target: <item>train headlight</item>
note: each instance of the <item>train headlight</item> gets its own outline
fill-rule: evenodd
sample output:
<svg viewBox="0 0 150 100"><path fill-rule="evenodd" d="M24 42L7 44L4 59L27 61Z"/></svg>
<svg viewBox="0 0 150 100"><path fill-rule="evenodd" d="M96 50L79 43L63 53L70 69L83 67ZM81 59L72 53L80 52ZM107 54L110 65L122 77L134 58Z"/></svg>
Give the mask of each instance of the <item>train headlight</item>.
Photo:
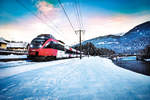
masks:
<svg viewBox="0 0 150 100"><path fill-rule="evenodd" d="M34 46L31 44L30 47L31 48Z"/></svg>

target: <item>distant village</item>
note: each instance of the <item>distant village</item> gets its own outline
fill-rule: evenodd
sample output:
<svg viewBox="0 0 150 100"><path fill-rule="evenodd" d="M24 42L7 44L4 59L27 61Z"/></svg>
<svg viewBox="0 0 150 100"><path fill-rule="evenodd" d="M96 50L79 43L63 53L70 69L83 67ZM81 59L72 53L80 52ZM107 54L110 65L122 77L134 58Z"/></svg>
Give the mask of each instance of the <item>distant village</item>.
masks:
<svg viewBox="0 0 150 100"><path fill-rule="evenodd" d="M25 54L27 51L29 43L20 41L10 41L5 39L1 37L0 38L0 52L1 56L3 54Z"/></svg>

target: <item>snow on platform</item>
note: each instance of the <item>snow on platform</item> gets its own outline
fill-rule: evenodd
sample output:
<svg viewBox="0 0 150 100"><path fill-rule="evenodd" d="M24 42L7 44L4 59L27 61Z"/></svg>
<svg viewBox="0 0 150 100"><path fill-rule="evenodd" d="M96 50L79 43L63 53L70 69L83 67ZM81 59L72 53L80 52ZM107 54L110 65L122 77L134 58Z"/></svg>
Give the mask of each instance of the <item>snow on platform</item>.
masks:
<svg viewBox="0 0 150 100"><path fill-rule="evenodd" d="M77 58L76 59L62 60L62 62L45 62L31 65L30 67L33 67L34 67L33 69L29 71L24 71L21 73L15 74L14 76L10 76L7 78L0 79L0 99L21 99L30 100L34 99L41 100L150 100L150 77L141 74L135 73L119 67L113 64L111 60L104 58L97 57L93 57L87 58L86 57L81 60ZM34 69L35 66L40 68ZM27 66L26 65L27 69L30 68Z"/></svg>

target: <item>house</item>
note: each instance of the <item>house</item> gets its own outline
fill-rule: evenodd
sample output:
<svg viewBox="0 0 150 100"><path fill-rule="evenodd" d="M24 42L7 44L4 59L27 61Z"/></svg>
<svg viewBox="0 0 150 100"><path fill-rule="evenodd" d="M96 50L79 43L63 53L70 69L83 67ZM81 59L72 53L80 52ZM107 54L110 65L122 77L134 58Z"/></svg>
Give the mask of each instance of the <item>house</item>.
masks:
<svg viewBox="0 0 150 100"><path fill-rule="evenodd" d="M28 43L26 42L18 42L12 41L8 43L7 48L9 50L16 50L23 51L27 50Z"/></svg>
<svg viewBox="0 0 150 100"><path fill-rule="evenodd" d="M7 49L7 43L5 39L1 37L0 38L0 49Z"/></svg>

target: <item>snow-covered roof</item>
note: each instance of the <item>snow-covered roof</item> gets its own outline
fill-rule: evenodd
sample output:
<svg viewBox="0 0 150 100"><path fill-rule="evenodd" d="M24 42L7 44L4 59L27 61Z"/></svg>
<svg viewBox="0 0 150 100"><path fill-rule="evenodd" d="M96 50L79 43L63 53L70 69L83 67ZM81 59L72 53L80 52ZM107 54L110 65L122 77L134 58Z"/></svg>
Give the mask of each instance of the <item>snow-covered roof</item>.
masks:
<svg viewBox="0 0 150 100"><path fill-rule="evenodd" d="M28 44L29 43L23 42L12 42L8 43L7 47L10 48L26 48Z"/></svg>
<svg viewBox="0 0 150 100"><path fill-rule="evenodd" d="M4 38L0 37L0 43L4 43L7 44L7 43Z"/></svg>

